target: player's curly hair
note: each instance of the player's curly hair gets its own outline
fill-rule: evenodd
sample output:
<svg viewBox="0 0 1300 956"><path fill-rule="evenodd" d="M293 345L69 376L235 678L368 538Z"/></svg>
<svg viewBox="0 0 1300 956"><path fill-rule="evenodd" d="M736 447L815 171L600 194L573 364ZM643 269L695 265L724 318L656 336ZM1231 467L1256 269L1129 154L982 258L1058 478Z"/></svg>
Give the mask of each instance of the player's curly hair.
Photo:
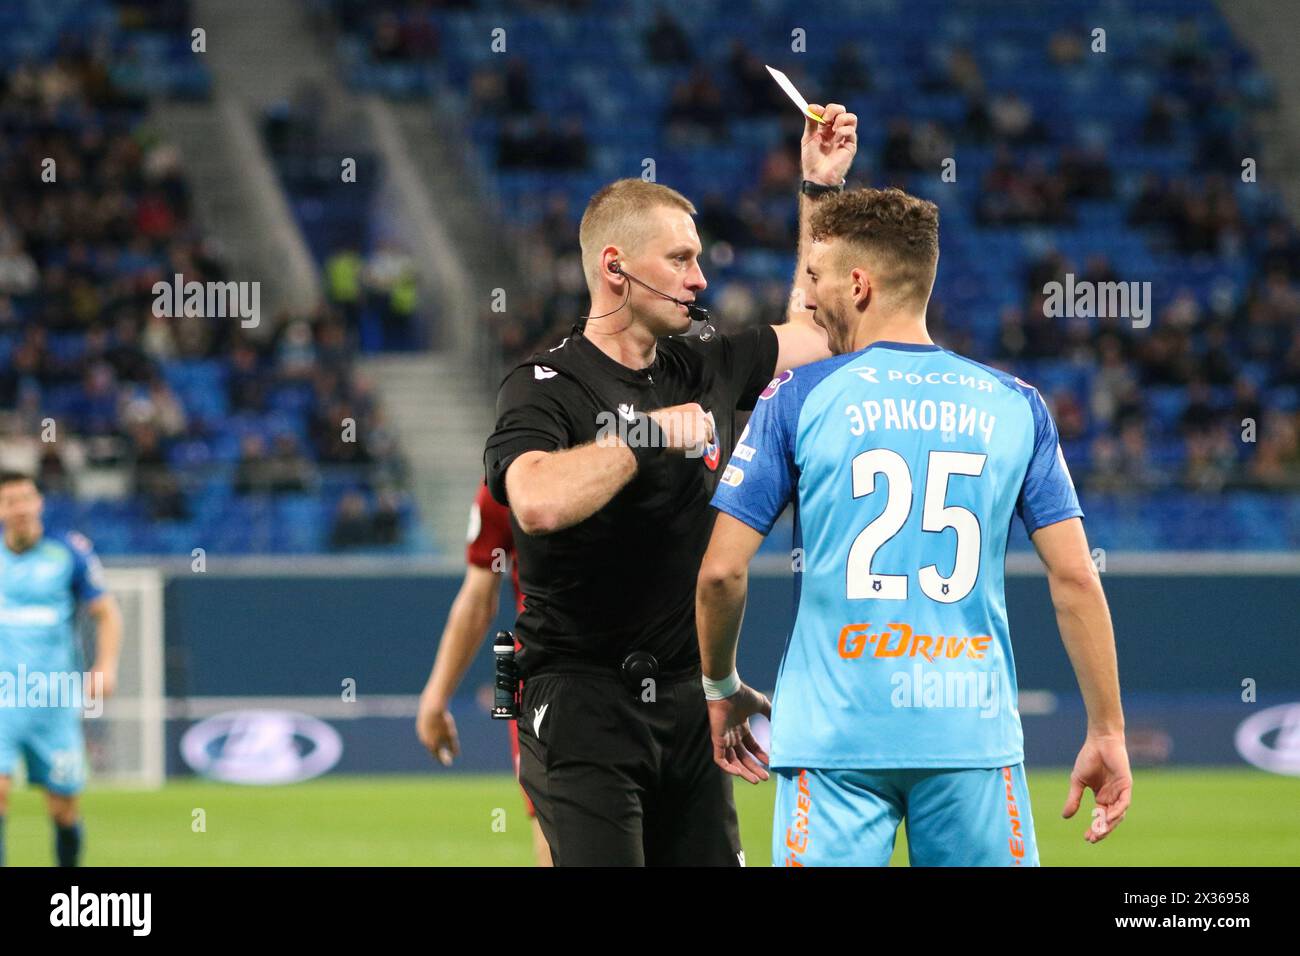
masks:
<svg viewBox="0 0 1300 956"><path fill-rule="evenodd" d="M875 267L876 277L888 296L901 304L924 304L929 298L937 269L939 210L935 204L892 187L885 189L867 188L852 190L821 200L815 208L810 224L810 236L813 241L843 240L849 253L861 254ZM839 257L840 263L849 269L859 264Z"/></svg>

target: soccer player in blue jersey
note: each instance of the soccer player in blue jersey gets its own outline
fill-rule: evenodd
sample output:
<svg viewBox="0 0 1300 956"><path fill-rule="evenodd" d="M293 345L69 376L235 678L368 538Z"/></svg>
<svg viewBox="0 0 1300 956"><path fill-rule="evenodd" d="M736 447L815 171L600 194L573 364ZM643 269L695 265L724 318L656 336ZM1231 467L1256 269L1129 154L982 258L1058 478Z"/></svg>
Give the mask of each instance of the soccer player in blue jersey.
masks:
<svg viewBox="0 0 1300 956"><path fill-rule="evenodd" d="M938 209L897 189L865 189L825 199L813 215L810 246L801 252L805 303L828 334L832 358L777 376L763 393L712 500L719 513L697 583L697 618L716 762L751 783L778 774L772 859L787 865L886 865L898 826L905 819L911 863L918 865L1037 865L1038 855L1025 777L1015 673L1004 598L1004 558L1013 515L1018 513L1045 567L1062 637L1087 707L1087 735L1072 772L1063 816L1073 816L1087 787L1098 804L1085 837L1096 843L1123 819L1132 794L1111 621L1053 421L1039 392L1017 378L942 349L926 333L926 312L938 260ZM751 557L790 501L795 515L796 613L772 702L740 681L734 665ZM747 724L756 712L772 718L771 758L758 747Z"/></svg>
<svg viewBox="0 0 1300 956"><path fill-rule="evenodd" d="M45 788L49 812L55 827L55 856L60 866L76 866L83 845L78 800L85 778L85 750L81 724L83 709L97 710L116 687L122 618L114 598L104 590L101 567L89 541L79 534L46 537L42 521L43 499L33 480L22 473L0 473L0 522L3 526L3 541L0 545L0 866L4 861L4 826L12 773L20 754L24 757L29 779ZM74 620L80 602L96 624L96 659L87 680L82 677Z"/></svg>

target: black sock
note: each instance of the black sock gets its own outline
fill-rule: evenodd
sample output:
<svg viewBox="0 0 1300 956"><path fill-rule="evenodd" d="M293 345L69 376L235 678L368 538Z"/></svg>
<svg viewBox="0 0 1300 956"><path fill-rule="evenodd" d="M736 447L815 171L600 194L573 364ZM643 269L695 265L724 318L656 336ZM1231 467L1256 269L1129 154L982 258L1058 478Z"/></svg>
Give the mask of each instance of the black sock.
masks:
<svg viewBox="0 0 1300 956"><path fill-rule="evenodd" d="M74 867L78 865L82 844L82 830L80 820L68 826L56 824L56 856L58 867Z"/></svg>

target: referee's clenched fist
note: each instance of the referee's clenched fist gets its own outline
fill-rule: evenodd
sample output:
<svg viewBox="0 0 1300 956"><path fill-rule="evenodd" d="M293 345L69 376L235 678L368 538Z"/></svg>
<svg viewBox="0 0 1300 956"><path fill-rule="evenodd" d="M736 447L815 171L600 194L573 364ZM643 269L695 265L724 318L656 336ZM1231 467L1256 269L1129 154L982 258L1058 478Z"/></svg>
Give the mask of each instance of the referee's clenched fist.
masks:
<svg viewBox="0 0 1300 956"><path fill-rule="evenodd" d="M680 405L648 412L665 437L665 448L686 453L701 454L715 438L713 419L708 415L698 402L691 402Z"/></svg>

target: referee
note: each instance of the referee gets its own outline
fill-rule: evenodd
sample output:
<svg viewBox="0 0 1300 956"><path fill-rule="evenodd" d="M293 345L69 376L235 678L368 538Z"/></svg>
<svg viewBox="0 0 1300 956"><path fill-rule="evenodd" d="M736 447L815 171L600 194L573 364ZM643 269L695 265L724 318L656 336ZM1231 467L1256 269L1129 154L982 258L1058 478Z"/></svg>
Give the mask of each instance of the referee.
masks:
<svg viewBox="0 0 1300 956"><path fill-rule="evenodd" d="M729 776L714 763L694 619L696 577L713 526L709 500L735 444L735 411L751 409L775 373L830 356L824 335L794 294L788 323L729 335L684 337L692 322L688 305L706 288L691 201L669 187L628 178L607 185L593 196L582 217L579 239L592 303L590 318L553 349L533 356L506 375L498 395L496 427L485 448L485 474L492 496L510 507L525 607L516 624L523 689L519 721L520 782L533 803L556 865L744 865ZM817 198L841 188L856 149L856 117L834 103L823 110L824 122L806 121L802 147L799 290L808 221Z"/></svg>

